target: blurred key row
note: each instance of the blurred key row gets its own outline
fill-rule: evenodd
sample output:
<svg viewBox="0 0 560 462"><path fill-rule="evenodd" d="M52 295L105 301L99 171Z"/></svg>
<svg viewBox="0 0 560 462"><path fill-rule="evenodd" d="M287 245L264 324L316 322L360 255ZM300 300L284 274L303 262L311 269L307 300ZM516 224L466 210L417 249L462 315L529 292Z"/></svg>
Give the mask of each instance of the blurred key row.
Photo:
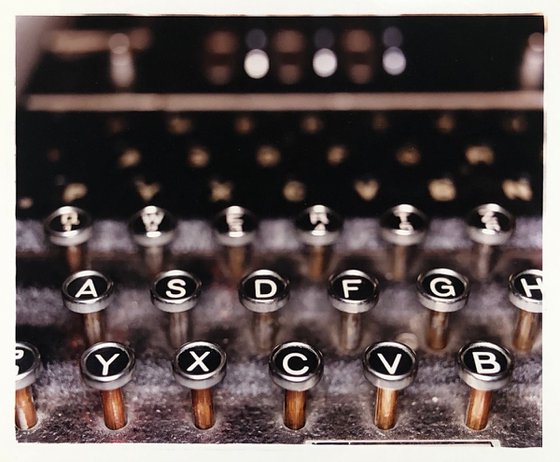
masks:
<svg viewBox="0 0 560 462"><path fill-rule="evenodd" d="M382 243L378 248L386 253L382 271L384 278L398 281L410 279L414 262L422 261L422 245L430 230L430 220L426 214L412 204L399 204L385 211L379 218L378 237ZM285 231L300 242L294 249L301 249L304 262L301 272L304 277L315 282L325 280L332 270L338 256L336 244L344 228L344 219L338 212L324 205L318 204L302 210L293 220L291 230ZM499 204L489 203L477 206L466 215L460 236L446 236L457 240L467 235L472 243L467 270L470 276L477 280L486 280L491 277L500 259L500 247L509 241L515 230L515 217ZM238 280L255 266L255 241L259 231L259 221L255 214L243 207L235 205L224 209L213 217L207 238L214 240L215 254L224 277ZM150 204L133 215L128 222L129 239L135 243L142 257L143 267L137 270L151 277L165 269L171 269L175 256L169 249L177 237L177 219L171 212ZM93 233L92 218L86 210L71 206L65 206L56 210L44 220L45 237L62 253L68 270L72 272L89 267L87 245ZM200 236L190 236L181 234L181 239L199 240ZM363 256L367 257L368 251L363 251ZM198 232L205 232L202 227Z"/></svg>
<svg viewBox="0 0 560 462"><path fill-rule="evenodd" d="M176 211L179 216L206 216L227 206L241 203L262 216L290 216L307 204L319 202L344 211L350 216L372 216L399 202L413 202L430 213L446 216L463 214L465 209L484 202L499 202L516 214L531 215L539 213L542 207L542 113L535 111L369 111L331 112L168 113L21 113L17 135L18 149L17 215L22 218L39 218L59 205L73 205L87 209L99 217L125 217L145 205L152 204Z"/></svg>

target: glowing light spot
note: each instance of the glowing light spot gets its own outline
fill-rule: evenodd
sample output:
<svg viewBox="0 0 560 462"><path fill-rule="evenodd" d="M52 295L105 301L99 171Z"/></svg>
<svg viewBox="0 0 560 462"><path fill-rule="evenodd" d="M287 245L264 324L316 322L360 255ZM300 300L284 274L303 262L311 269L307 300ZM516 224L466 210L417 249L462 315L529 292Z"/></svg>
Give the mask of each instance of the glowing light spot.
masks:
<svg viewBox="0 0 560 462"><path fill-rule="evenodd" d="M383 67L386 72L391 75L399 75L403 73L406 67L406 59L401 49L394 47L390 47L384 52L383 57Z"/></svg>
<svg viewBox="0 0 560 462"><path fill-rule="evenodd" d="M335 72L337 68L337 59L335 53L331 50L324 48L316 52L313 58L313 69L317 75L324 78L332 76Z"/></svg>
<svg viewBox="0 0 560 462"><path fill-rule="evenodd" d="M268 72L270 67L268 55L264 51L257 49L253 49L247 53L244 63L244 69L248 76L254 79L260 79L264 77Z"/></svg>

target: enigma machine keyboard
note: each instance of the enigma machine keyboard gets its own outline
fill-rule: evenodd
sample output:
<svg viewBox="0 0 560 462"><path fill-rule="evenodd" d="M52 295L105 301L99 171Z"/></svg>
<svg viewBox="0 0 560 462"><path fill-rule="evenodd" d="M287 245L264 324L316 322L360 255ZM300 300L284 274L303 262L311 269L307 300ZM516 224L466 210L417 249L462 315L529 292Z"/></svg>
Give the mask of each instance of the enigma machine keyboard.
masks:
<svg viewBox="0 0 560 462"><path fill-rule="evenodd" d="M541 317L542 294L543 78L544 16L254 17L83 16L63 19L40 33L38 58L25 83L20 85L17 112L17 314L15 434L19 442L282 443L299 444L460 444L517 447L542 446ZM41 18L23 18L18 27L37 31ZM18 57L28 51L28 42L17 42Z"/></svg>

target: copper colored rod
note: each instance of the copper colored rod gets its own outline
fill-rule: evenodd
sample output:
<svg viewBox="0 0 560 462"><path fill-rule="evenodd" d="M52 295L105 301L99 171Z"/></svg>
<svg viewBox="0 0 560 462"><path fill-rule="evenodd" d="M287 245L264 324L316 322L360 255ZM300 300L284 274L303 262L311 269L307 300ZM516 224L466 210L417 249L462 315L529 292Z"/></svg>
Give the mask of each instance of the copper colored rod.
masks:
<svg viewBox="0 0 560 462"><path fill-rule="evenodd" d="M383 430L387 430L394 427L396 420L396 412L398 391L389 389L377 388L375 408L374 423L377 427Z"/></svg>
<svg viewBox="0 0 560 462"><path fill-rule="evenodd" d="M277 315L276 311L269 313L254 313L253 318L253 334L257 348L262 351L270 351L275 344L275 339L278 328Z"/></svg>
<svg viewBox="0 0 560 462"><path fill-rule="evenodd" d="M285 426L293 430L301 429L305 424L305 404L306 400L305 391L299 391L285 390L284 403L284 422Z"/></svg>
<svg viewBox="0 0 560 462"><path fill-rule="evenodd" d="M406 280L408 271L408 263L410 259L410 255L411 251L410 246L394 245L392 247L392 258L391 279L398 281L402 281Z"/></svg>
<svg viewBox="0 0 560 462"><path fill-rule="evenodd" d="M448 313L430 310L427 334L427 342L430 348L434 350L439 350L444 349L447 343L448 323L449 316Z"/></svg>
<svg viewBox="0 0 560 462"><path fill-rule="evenodd" d="M101 394L103 409L105 423L108 428L112 430L117 430L124 427L126 425L127 421L122 391L119 387L118 389L102 391Z"/></svg>
<svg viewBox="0 0 560 462"><path fill-rule="evenodd" d="M348 352L354 350L359 346L361 335L361 314L355 313L340 312L340 345L342 349Z"/></svg>
<svg viewBox="0 0 560 462"><path fill-rule="evenodd" d="M486 280L491 273L492 267L496 259L497 254L494 248L490 245L475 243L473 251L473 258L474 260L473 265L475 278L479 280Z"/></svg>
<svg viewBox="0 0 560 462"><path fill-rule="evenodd" d="M307 277L314 282L320 282L324 279L330 264L332 253L332 246L307 246L306 251L308 264L307 265Z"/></svg>
<svg viewBox="0 0 560 462"><path fill-rule="evenodd" d="M203 430L211 428L214 424L213 402L211 389L206 389L196 390L191 390L192 408L193 419L196 427Z"/></svg>
<svg viewBox="0 0 560 462"><path fill-rule="evenodd" d="M178 348L189 340L189 314L187 310L182 312L170 313L169 322L169 337L170 343L173 348Z"/></svg>
<svg viewBox="0 0 560 462"><path fill-rule="evenodd" d="M104 315L102 311L91 313L87 313L83 315L84 329L86 335L87 341L90 346L95 343L100 342L105 340L104 335L105 330L104 327Z"/></svg>
<svg viewBox="0 0 560 462"><path fill-rule="evenodd" d="M532 348L538 327L538 314L519 309L514 335L513 344L516 349L523 352L528 352Z"/></svg>
<svg viewBox="0 0 560 462"><path fill-rule="evenodd" d="M149 247L143 247L142 249L143 259L147 269L150 278L154 277L163 270L164 265L165 255L164 247L158 246L153 246Z"/></svg>
<svg viewBox="0 0 560 462"><path fill-rule="evenodd" d="M37 422L37 415L30 386L22 389L16 390L15 399L15 422L17 427L22 430L27 430L33 428Z"/></svg>
<svg viewBox="0 0 560 462"><path fill-rule="evenodd" d="M226 266L231 278L237 281L243 277L248 270L250 265L251 252L249 246L225 246L225 252Z"/></svg>
<svg viewBox="0 0 560 462"><path fill-rule="evenodd" d="M470 393L465 422L466 426L474 430L483 430L487 425L492 396L492 392L479 390L472 388Z"/></svg>
<svg viewBox="0 0 560 462"><path fill-rule="evenodd" d="M65 248L65 252L66 262L68 269L70 273L74 273L87 268L88 267L87 258L87 250L85 245L81 244L76 246L69 246Z"/></svg>

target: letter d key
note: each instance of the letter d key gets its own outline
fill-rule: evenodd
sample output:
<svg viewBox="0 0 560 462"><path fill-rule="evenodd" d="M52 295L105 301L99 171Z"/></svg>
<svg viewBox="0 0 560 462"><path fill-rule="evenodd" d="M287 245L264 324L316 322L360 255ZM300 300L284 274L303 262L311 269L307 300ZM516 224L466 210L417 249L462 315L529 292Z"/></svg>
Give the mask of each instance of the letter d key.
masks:
<svg viewBox="0 0 560 462"><path fill-rule="evenodd" d="M253 332L256 345L259 350L268 352L274 345L275 338L278 328L277 315L277 311L287 303L289 298L289 282L278 274L273 271L265 269L260 269L249 274L240 282L238 291L239 295L239 300L244 307L253 312Z"/></svg>

